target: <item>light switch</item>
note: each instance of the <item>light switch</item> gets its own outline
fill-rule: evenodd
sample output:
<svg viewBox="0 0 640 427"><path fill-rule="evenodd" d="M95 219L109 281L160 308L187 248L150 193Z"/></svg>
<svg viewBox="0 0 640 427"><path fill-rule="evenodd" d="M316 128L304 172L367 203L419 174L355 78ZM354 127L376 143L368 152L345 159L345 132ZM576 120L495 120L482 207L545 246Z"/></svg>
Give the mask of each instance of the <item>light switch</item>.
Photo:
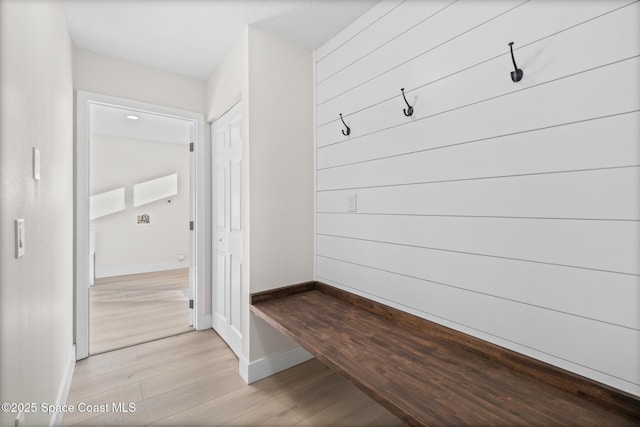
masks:
<svg viewBox="0 0 640 427"><path fill-rule="evenodd" d="M40 180L40 150L35 147L33 147L33 176L34 180Z"/></svg>
<svg viewBox="0 0 640 427"><path fill-rule="evenodd" d="M357 195L355 194L349 194L348 197L348 212L356 212L357 210Z"/></svg>
<svg viewBox="0 0 640 427"><path fill-rule="evenodd" d="M15 224L15 238L16 258L19 258L25 255L25 228L24 219L16 219Z"/></svg>

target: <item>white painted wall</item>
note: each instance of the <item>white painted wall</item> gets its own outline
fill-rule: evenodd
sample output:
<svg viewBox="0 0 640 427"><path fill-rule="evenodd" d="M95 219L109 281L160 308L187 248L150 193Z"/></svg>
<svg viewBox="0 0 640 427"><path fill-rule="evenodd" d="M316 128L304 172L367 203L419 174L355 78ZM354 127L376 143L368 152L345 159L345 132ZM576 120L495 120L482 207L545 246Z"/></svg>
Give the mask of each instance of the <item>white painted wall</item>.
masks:
<svg viewBox="0 0 640 427"><path fill-rule="evenodd" d="M65 384L69 381L75 357L73 347L73 119L72 48L64 16L58 1L21 2L16 1L1 1L0 9L0 237L0 402L32 402L63 403L66 398ZM25 255L19 259L14 258L14 220L24 217L26 230ZM51 415L38 411L25 416L26 425L48 425L52 419ZM41 180L36 182L32 177L32 147L37 147L41 153ZM0 425L13 425L17 414L1 411Z"/></svg>
<svg viewBox="0 0 640 427"><path fill-rule="evenodd" d="M138 64L102 55L79 49L74 49L74 85L75 89L107 95L196 112L203 112L205 99L204 95L205 83L202 81Z"/></svg>
<svg viewBox="0 0 640 427"><path fill-rule="evenodd" d="M247 99L249 95L249 80L248 47L249 27L245 29L227 54L224 60L217 68L210 78L206 81L206 120L212 122L218 119L227 111L242 99ZM243 117L247 117L249 112L248 107L244 106L243 111ZM248 131L248 126L243 127L243 135Z"/></svg>
<svg viewBox="0 0 640 427"><path fill-rule="evenodd" d="M640 145L640 63L639 4L626 0L605 2L493 1L393 1L385 1L316 52L317 98L317 279L636 394L640 396ZM508 44L514 40L516 62L524 72L523 81L512 83L509 73L513 70ZM401 87L416 110L412 117L404 117ZM347 213L347 196L357 195L357 212ZM342 113L353 132L346 138L338 114Z"/></svg>
<svg viewBox="0 0 640 427"><path fill-rule="evenodd" d="M258 29L249 28L249 57L250 181L251 206L250 229L251 237L250 293L262 291L311 280L313 276L313 69L312 52ZM256 316L251 316L250 331L250 357L252 361L292 346L289 340L274 332Z"/></svg>
<svg viewBox="0 0 640 427"><path fill-rule="evenodd" d="M118 188L124 188L126 209L91 221L91 229L96 231L96 278L189 267L190 258L188 225L189 219L189 153L187 144L177 144L102 135L91 135L91 172L91 196ZM172 197L172 204L168 205L162 200L135 207L133 201L133 185L172 174L178 174L178 194ZM149 214L150 224L137 224L137 215ZM184 260L179 260L179 254L184 254Z"/></svg>
<svg viewBox="0 0 640 427"><path fill-rule="evenodd" d="M313 277L313 67L312 52L250 26L240 38L219 69L207 82L207 120L214 120L219 117L239 100L243 101L243 128L244 162L243 181L244 255L243 278L245 292L243 304L243 348L245 363L259 371L272 360L268 358L291 349L297 355L290 360L300 360L296 345L249 312L249 295L255 292L309 280ZM278 365L280 370L292 365L288 361ZM249 380L257 378L249 372Z"/></svg>

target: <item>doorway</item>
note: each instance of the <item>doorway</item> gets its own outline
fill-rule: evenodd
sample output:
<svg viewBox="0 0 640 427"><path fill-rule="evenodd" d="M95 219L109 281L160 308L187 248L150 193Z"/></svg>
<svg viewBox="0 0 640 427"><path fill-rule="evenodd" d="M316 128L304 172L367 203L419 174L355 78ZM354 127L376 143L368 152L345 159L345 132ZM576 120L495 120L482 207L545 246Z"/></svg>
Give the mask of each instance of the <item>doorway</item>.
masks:
<svg viewBox="0 0 640 427"><path fill-rule="evenodd" d="M108 349L110 345L90 348L92 323L101 321L91 316L91 306L95 309L97 300L105 307L121 307L109 314L101 313L102 319L109 318L116 330L118 321L132 329L122 332L131 335L121 343L133 344L132 340L147 341L172 332L157 320L167 318L162 314L152 314L155 308L183 303L186 308L184 326L194 325L198 330L210 327L204 314L203 263L204 241L195 230L198 223L203 225L203 116L199 114L97 94L79 91L77 97L76 172L76 234L75 333L77 360ZM186 168L171 160L179 157L185 160Z"/></svg>
<svg viewBox="0 0 640 427"><path fill-rule="evenodd" d="M193 124L185 120L105 105L90 105L90 112L90 274L89 347L89 354L100 353L189 331L193 322L189 302L192 293L189 280L191 252L189 227L191 194L190 181L190 144Z"/></svg>

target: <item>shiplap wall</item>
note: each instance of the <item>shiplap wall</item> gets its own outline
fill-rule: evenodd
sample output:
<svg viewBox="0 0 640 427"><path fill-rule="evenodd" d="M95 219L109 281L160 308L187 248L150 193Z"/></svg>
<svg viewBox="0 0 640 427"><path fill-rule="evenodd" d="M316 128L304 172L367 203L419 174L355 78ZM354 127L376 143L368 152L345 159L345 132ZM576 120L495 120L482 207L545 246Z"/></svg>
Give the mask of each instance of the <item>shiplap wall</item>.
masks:
<svg viewBox="0 0 640 427"><path fill-rule="evenodd" d="M526 354L640 396L640 3L628 1L564 1L532 0L460 1L392 0L381 3L316 52L316 177L317 279ZM510 40L524 77L518 84L511 81ZM416 110L412 117L404 117L401 87ZM356 195L357 212L348 212L348 195ZM339 112L352 130L344 137Z"/></svg>

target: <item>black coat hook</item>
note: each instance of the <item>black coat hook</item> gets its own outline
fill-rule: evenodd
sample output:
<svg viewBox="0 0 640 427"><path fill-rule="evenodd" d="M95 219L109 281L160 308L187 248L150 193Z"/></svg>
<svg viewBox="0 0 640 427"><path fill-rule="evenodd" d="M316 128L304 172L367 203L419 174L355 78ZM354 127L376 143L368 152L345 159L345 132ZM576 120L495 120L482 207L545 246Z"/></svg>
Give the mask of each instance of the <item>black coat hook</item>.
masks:
<svg viewBox="0 0 640 427"><path fill-rule="evenodd" d="M511 55L512 60L515 70L510 73L512 81L517 82L521 80L523 76L523 71L517 67L514 56L513 51L513 47L514 42L509 43Z"/></svg>
<svg viewBox="0 0 640 427"><path fill-rule="evenodd" d="M404 92L404 88L401 88L402 93L404 100L407 105L408 108L404 109L403 110L404 115L408 117L413 115L413 107L409 104L407 100Z"/></svg>
<svg viewBox="0 0 640 427"><path fill-rule="evenodd" d="M342 122L346 128L346 130L342 130L342 134L345 136L351 135L350 134L351 130L350 128L345 122L343 118L341 113L340 112L340 117L342 121Z"/></svg>

